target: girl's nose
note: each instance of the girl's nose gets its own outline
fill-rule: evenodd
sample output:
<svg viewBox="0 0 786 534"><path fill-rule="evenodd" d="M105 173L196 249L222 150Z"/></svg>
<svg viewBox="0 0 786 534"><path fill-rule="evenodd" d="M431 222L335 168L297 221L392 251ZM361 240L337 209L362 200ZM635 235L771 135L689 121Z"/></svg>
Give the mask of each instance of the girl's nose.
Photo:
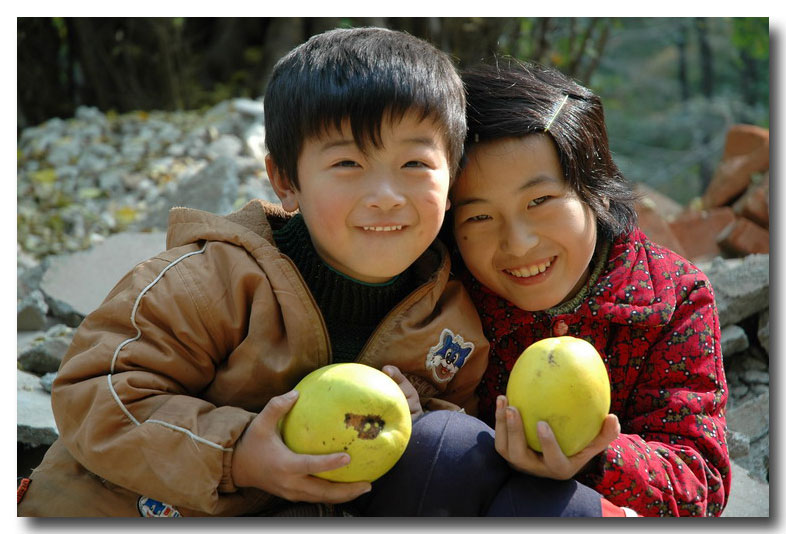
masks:
<svg viewBox="0 0 786 534"><path fill-rule="evenodd" d="M508 254L515 256L522 256L538 244L539 240L539 236L532 226L524 222L516 222L506 225L500 236L500 248Z"/></svg>

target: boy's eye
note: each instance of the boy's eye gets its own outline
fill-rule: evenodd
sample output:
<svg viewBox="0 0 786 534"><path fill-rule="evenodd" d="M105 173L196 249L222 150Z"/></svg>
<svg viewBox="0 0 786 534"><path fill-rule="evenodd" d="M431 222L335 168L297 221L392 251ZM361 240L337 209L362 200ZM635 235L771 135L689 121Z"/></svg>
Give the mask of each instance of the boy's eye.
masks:
<svg viewBox="0 0 786 534"><path fill-rule="evenodd" d="M335 166L340 167L356 167L360 165L356 162L351 160L342 160L335 164Z"/></svg>
<svg viewBox="0 0 786 534"><path fill-rule="evenodd" d="M404 164L404 167L413 168L426 168L427 166L424 162L420 161L416 161L414 160L408 162Z"/></svg>
<svg viewBox="0 0 786 534"><path fill-rule="evenodd" d="M537 206L541 204L550 198L549 196L543 196L532 200L528 203L527 207L533 207Z"/></svg>

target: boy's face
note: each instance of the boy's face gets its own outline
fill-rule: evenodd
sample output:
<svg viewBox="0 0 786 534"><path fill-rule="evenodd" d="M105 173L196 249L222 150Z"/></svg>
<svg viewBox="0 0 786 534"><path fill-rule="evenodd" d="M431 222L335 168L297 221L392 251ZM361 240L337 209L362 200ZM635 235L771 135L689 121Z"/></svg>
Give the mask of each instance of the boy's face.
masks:
<svg viewBox="0 0 786 534"><path fill-rule="evenodd" d="M451 195L454 207L454 234L461 254L470 272L485 286L524 310L533 311L548 309L573 297L586 281L596 242L596 219L594 214L566 184L556 150L550 138L544 135L531 135L521 138L506 138L478 145L470 150L466 167L455 184Z"/></svg>
<svg viewBox="0 0 786 534"><path fill-rule="evenodd" d="M329 266L350 277L368 283L382 283L403 272L423 253L436 237L448 206L449 170L446 144L433 123L429 120L421 121L415 113L407 113L400 122L384 121L381 130L381 146L375 147L369 142L364 154L357 146L346 122L341 131L333 130L317 138L310 138L305 141L298 160L299 189L295 189L277 173L272 161L268 159L268 175L286 211L300 209L308 228L316 251Z"/></svg>

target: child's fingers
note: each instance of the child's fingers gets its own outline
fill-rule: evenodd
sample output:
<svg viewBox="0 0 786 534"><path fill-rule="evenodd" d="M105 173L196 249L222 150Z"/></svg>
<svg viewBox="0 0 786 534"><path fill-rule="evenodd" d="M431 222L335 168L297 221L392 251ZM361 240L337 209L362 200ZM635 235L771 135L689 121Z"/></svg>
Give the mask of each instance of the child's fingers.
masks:
<svg viewBox="0 0 786 534"><path fill-rule="evenodd" d="M406 379L401 372L396 366L390 365L386 365L382 367L382 371L392 378L397 384L401 385L402 382L406 380Z"/></svg>
<svg viewBox="0 0 786 534"><path fill-rule="evenodd" d="M505 414L505 409L507 405L506 398L501 395L496 398L495 421L495 448L500 455L508 461L508 435L507 424Z"/></svg>
<svg viewBox="0 0 786 534"><path fill-rule="evenodd" d="M313 474L340 468L350 463L351 459L350 455L344 452L320 455L300 454L295 454L290 464L290 469L294 472L301 474Z"/></svg>
<svg viewBox="0 0 786 534"><path fill-rule="evenodd" d="M296 493L290 497L290 500L297 501L315 502L332 504L348 502L371 490L371 484L367 482L355 482L351 483L339 482L334 482L314 477L306 477L301 480L301 484Z"/></svg>
<svg viewBox="0 0 786 534"><path fill-rule="evenodd" d="M420 402L420 398L414 387L411 383L396 366L390 365L385 365L382 369L382 371L393 379L397 384L404 394L409 406L411 414L415 417L421 415L423 411Z"/></svg>
<svg viewBox="0 0 786 534"><path fill-rule="evenodd" d="M619 421L616 415L610 413L605 419L599 433L587 447L587 448L592 450L592 456L605 449L606 449L611 442L618 438L621 430Z"/></svg>
<svg viewBox="0 0 786 534"><path fill-rule="evenodd" d="M569 478L573 475L571 462L565 455L559 445L553 432L547 422L543 421L539 421L537 427L538 437L540 441L543 455L543 462L550 472L550 478L565 479Z"/></svg>
<svg viewBox="0 0 786 534"><path fill-rule="evenodd" d="M505 414L508 436L508 453L512 462L518 465L524 465L528 458L529 451L527 442L520 413L515 407L509 406L505 408Z"/></svg>
<svg viewBox="0 0 786 534"><path fill-rule="evenodd" d="M295 389L284 394L271 398L258 416L264 425L275 426L278 421L286 415L295 403L298 397L298 393Z"/></svg>
<svg viewBox="0 0 786 534"><path fill-rule="evenodd" d="M390 365L385 365L382 369L382 371L393 379L405 395L407 399L418 396L416 391L410 382L396 366Z"/></svg>
<svg viewBox="0 0 786 534"><path fill-rule="evenodd" d="M288 466L291 473L300 475L297 491L298 495L297 499L312 502L337 503L349 501L370 490L372 486L367 482L343 483L333 482L308 475L336 469L347 465L351 460L349 455L345 453L334 453L336 454L318 455L294 454Z"/></svg>

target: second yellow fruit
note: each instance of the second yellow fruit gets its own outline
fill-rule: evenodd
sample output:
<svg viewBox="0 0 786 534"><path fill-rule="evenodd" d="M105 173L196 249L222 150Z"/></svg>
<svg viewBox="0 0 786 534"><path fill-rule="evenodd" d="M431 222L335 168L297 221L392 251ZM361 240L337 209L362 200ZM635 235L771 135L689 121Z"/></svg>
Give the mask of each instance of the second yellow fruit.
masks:
<svg viewBox="0 0 786 534"><path fill-rule="evenodd" d="M537 421L544 421L549 424L565 456L572 456L588 445L598 434L610 408L610 386L607 371L602 359L591 343L568 335L543 339L531 345L519 356L510 374L506 394L510 405L516 407L521 414L526 438L531 449L541 452L542 448L537 433Z"/></svg>

